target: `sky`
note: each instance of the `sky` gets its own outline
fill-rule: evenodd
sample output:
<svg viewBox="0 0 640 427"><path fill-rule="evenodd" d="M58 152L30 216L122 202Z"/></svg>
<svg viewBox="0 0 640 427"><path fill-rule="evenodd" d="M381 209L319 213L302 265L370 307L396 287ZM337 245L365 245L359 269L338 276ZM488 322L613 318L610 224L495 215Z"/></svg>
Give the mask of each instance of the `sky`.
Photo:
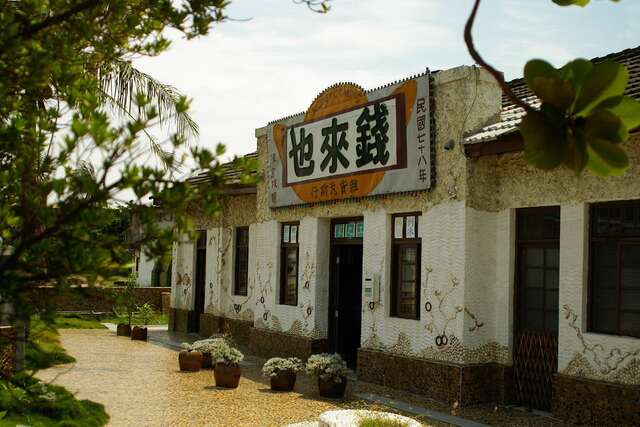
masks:
<svg viewBox="0 0 640 427"><path fill-rule="evenodd" d="M200 138L194 142L212 149L218 143L226 144L228 156L245 154L256 150L255 129L266 125L270 121L306 110L318 93L336 82L354 82L367 90L426 70L438 70L473 64L462 38L464 24L472 6L472 0L332 0L330 13L318 14L290 0L233 0L227 12L233 20L215 26L207 37L188 41L176 36L169 50L156 57L135 59L134 65L163 82L171 85L193 100L190 112L200 127ZM481 6L474 30L476 47L487 61L504 72L507 79L521 77L524 64L530 58L543 58L558 67L577 57L592 58L640 45L640 0L626 0L616 3L605 0L594 0L585 8L556 6L549 0L485 0Z"/></svg>

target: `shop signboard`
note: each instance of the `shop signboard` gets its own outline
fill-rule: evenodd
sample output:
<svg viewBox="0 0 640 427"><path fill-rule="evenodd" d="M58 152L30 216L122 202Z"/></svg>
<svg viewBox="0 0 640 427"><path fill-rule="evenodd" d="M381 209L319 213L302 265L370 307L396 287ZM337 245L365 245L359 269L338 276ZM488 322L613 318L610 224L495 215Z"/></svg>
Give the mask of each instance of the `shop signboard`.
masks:
<svg viewBox="0 0 640 427"><path fill-rule="evenodd" d="M267 131L268 161L266 178L271 207L278 207L386 194L429 190L432 183L431 135L429 101L429 73L416 78L368 92L352 84L340 85L327 89L316 99L307 112L269 125Z"/></svg>

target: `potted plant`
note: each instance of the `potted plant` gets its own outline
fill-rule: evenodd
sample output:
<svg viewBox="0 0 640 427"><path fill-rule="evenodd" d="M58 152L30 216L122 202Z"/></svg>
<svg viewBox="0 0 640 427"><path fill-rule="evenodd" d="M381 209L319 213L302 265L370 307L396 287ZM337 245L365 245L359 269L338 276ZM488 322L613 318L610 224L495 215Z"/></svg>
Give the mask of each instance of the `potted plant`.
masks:
<svg viewBox="0 0 640 427"><path fill-rule="evenodd" d="M179 352L179 359L178 357L180 371L188 371L192 372L201 370L203 359L203 354L199 351L193 348L193 345L188 343L184 343L180 346L184 349Z"/></svg>
<svg viewBox="0 0 640 427"><path fill-rule="evenodd" d="M153 307L148 302L138 307L134 314L134 317L138 323L145 326L134 326L131 332L131 340L139 340L146 341L148 332L146 326L150 323L153 318L155 314Z"/></svg>
<svg viewBox="0 0 640 427"><path fill-rule="evenodd" d="M320 396L331 398L343 398L346 389L347 381L346 377L349 373L346 363L339 354L333 354L323 353L310 356L306 365L307 374L318 376L318 386Z"/></svg>
<svg viewBox="0 0 640 427"><path fill-rule="evenodd" d="M270 377L271 390L280 391L293 391L295 384L297 372L303 368L302 361L296 357L284 358L275 357L270 359L263 365L262 371L262 375Z"/></svg>
<svg viewBox="0 0 640 427"><path fill-rule="evenodd" d="M237 388L240 380L241 370L239 363L243 360L244 356L240 351L230 346L227 341L221 338L216 338L211 345L211 355L214 366L214 375L216 387Z"/></svg>
<svg viewBox="0 0 640 427"><path fill-rule="evenodd" d="M116 332L117 336L131 336L132 326L131 328L133 314L135 307L135 289L137 281L137 273L131 273L125 282L122 290L116 299L118 303L118 308L114 309L114 311L120 318L120 312L127 316L127 323L118 323Z"/></svg>
<svg viewBox="0 0 640 427"><path fill-rule="evenodd" d="M226 341L228 345L232 345L231 344L230 340L225 338L209 338L201 340L195 341L191 346L192 349L198 351L202 353L202 369L209 369L213 368L211 353L214 349L217 344L217 340L222 339Z"/></svg>

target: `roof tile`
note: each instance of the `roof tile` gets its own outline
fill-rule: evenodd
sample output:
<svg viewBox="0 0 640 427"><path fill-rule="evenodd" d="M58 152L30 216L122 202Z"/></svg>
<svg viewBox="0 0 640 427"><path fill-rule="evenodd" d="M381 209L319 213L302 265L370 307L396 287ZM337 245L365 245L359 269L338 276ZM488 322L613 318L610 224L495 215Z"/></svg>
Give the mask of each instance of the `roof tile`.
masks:
<svg viewBox="0 0 640 427"><path fill-rule="evenodd" d="M494 140L502 136L516 132L519 125L525 114L524 109L515 105L506 95L502 95L502 108L499 121L484 127L479 131L464 138L463 144L475 144ZM640 46L604 56L592 59L592 63L599 63L607 61L614 61L622 64L628 69L630 77L625 94L636 99L640 100ZM509 81L508 84L515 95L536 107L540 107L540 101L529 89L522 78Z"/></svg>

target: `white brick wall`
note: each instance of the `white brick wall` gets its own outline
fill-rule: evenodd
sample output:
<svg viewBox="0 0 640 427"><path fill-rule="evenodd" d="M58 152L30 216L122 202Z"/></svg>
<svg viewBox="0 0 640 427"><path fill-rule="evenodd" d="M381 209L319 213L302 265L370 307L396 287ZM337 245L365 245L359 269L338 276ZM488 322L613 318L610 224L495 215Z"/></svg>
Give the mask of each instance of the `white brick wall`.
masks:
<svg viewBox="0 0 640 427"><path fill-rule="evenodd" d="M138 264L137 279L137 286L144 287L151 286L153 269L155 265L155 261L147 256L144 251L144 247L140 251Z"/></svg>

